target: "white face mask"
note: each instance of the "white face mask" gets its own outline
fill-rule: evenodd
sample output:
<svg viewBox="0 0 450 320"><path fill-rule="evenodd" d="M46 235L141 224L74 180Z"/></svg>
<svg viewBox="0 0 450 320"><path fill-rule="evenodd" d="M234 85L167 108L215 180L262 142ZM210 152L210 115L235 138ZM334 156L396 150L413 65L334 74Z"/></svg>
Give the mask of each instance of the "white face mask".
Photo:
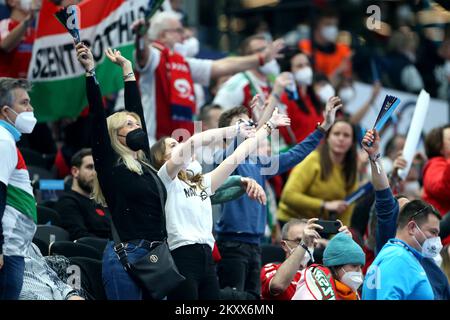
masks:
<svg viewBox="0 0 450 320"><path fill-rule="evenodd" d="M27 134L32 132L37 122L37 120L34 116L34 112L23 112L19 114L16 112L11 108L10 108L17 116L14 124L13 124L19 132ZM8 119L11 123L13 122Z"/></svg>
<svg viewBox="0 0 450 320"><path fill-rule="evenodd" d="M446 76L449 77L450 77L450 60L446 60L445 64L444 65L444 71Z"/></svg>
<svg viewBox="0 0 450 320"><path fill-rule="evenodd" d="M350 288L355 292L356 292L363 282L364 281L363 276L361 271L352 271L346 272L343 268L344 274L340 281L346 285Z"/></svg>
<svg viewBox="0 0 450 320"><path fill-rule="evenodd" d="M311 85L313 76L313 72L311 67L304 67L296 72L294 76L295 76L295 79L299 84L304 85Z"/></svg>
<svg viewBox="0 0 450 320"><path fill-rule="evenodd" d="M339 96L344 104L348 103L354 98L355 94L354 89L351 87L347 87L340 89L338 96Z"/></svg>
<svg viewBox="0 0 450 320"><path fill-rule="evenodd" d="M31 9L32 4L32 0L20 0L20 6L22 9L22 10L26 11L30 11Z"/></svg>
<svg viewBox="0 0 450 320"><path fill-rule="evenodd" d="M271 75L278 76L280 73L280 67L278 63L275 59L273 59L259 68L260 72L266 75Z"/></svg>
<svg viewBox="0 0 450 320"><path fill-rule="evenodd" d="M420 185L418 181L416 180L414 181L407 181L404 186L404 192L410 194L415 194L419 192L420 190Z"/></svg>
<svg viewBox="0 0 450 320"><path fill-rule="evenodd" d="M305 253L300 264L303 268L306 268L308 264L311 259L311 256L312 256L313 256L314 251L314 247L308 247L308 249L310 253L311 254L308 254L308 252L305 252ZM286 241L285 243L287 247L290 251L290 256L296 248L290 248Z"/></svg>
<svg viewBox="0 0 450 320"><path fill-rule="evenodd" d="M339 32L338 28L334 25L330 25L332 26L326 26L322 28L321 33L322 35L328 42L335 43Z"/></svg>
<svg viewBox="0 0 450 320"><path fill-rule="evenodd" d="M442 265L443 259L441 255L439 253L437 256L432 259L434 260L438 267L441 267Z"/></svg>
<svg viewBox="0 0 450 320"><path fill-rule="evenodd" d="M333 87L329 84L326 84L326 85L319 89L318 95L321 102L325 104L327 103L329 99L335 95L335 91Z"/></svg>
<svg viewBox="0 0 450 320"><path fill-rule="evenodd" d="M185 170L187 171L189 175L195 176L195 175L203 173L202 172L202 167L200 163L196 160L192 160L187 166Z"/></svg>
<svg viewBox="0 0 450 320"><path fill-rule="evenodd" d="M415 236L412 236L422 249L421 251L423 256L429 258L434 258L439 255L443 247L441 240L441 238L439 237L426 238L426 236L422 231L416 224L416 227L422 234L426 239L421 246L419 242L418 242Z"/></svg>
<svg viewBox="0 0 450 320"><path fill-rule="evenodd" d="M184 57L191 58L189 57L194 57L198 54L200 46L199 40L195 37L191 37L187 39L182 43L176 43L174 46L174 51L178 52L180 54Z"/></svg>

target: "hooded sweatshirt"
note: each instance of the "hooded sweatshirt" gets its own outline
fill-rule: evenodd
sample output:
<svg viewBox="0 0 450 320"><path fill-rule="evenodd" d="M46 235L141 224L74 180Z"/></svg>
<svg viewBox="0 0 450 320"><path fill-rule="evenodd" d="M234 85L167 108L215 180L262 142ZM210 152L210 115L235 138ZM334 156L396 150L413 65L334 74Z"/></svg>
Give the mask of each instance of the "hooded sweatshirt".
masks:
<svg viewBox="0 0 450 320"><path fill-rule="evenodd" d="M423 174L423 199L435 207L441 214L443 216L450 211L450 159L446 159L443 157L433 157L426 163Z"/></svg>

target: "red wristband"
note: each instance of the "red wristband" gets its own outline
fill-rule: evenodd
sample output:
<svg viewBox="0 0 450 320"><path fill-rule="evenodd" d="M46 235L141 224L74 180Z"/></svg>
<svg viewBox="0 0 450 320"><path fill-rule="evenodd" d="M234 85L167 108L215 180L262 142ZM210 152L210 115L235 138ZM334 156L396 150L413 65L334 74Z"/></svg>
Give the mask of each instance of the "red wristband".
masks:
<svg viewBox="0 0 450 320"><path fill-rule="evenodd" d="M259 52L258 57L259 65L262 66L265 64L265 60L263 55L260 53Z"/></svg>

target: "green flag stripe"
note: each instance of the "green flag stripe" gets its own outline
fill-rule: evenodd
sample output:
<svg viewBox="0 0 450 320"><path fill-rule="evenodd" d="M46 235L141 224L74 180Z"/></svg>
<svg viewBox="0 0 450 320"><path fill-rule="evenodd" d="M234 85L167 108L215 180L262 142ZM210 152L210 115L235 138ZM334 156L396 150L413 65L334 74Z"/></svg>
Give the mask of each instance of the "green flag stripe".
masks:
<svg viewBox="0 0 450 320"><path fill-rule="evenodd" d="M7 188L7 195L6 204L12 207L20 212L25 215L31 218L37 224L37 217L36 202L33 196L21 189L10 184L9 184Z"/></svg>

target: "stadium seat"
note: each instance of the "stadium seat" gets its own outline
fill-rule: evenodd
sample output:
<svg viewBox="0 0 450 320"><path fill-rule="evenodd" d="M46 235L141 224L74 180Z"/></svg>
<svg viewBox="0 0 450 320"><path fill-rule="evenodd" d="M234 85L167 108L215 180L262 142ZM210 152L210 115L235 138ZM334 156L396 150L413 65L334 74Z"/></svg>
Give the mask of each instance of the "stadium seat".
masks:
<svg viewBox="0 0 450 320"><path fill-rule="evenodd" d="M263 266L268 263L282 263L285 259L286 255L284 251L281 247L277 245L267 244L262 244L261 247L261 258L262 264Z"/></svg>
<svg viewBox="0 0 450 320"><path fill-rule="evenodd" d="M61 219L57 211L41 205L37 205L37 223L40 225L50 225L62 227L61 221Z"/></svg>
<svg viewBox="0 0 450 320"><path fill-rule="evenodd" d="M91 237L84 237L73 241L76 243L78 243L90 246L94 248L103 255L104 250L108 242L108 240L107 239Z"/></svg>
<svg viewBox="0 0 450 320"><path fill-rule="evenodd" d="M70 241L70 237L68 232L60 227L51 225L37 225L36 232L34 236L33 242L36 243L41 250L42 255L48 255L49 248L51 243L57 241ZM44 244L47 248L47 254L43 253L41 248Z"/></svg>
<svg viewBox="0 0 450 320"><path fill-rule="evenodd" d="M55 154L42 154L34 150L22 147L20 150L27 165L27 166L31 166L40 167L48 170L51 169L54 163L55 159Z"/></svg>
<svg viewBox="0 0 450 320"><path fill-rule="evenodd" d="M101 260L99 260L83 257L69 257L71 264L76 265L80 267L81 275L81 285L88 295L88 299L93 300L106 300L106 296L103 285L102 274L102 264Z"/></svg>
<svg viewBox="0 0 450 320"><path fill-rule="evenodd" d="M101 260L103 256L97 250L89 246L82 244L69 241L56 241L50 244L49 253L51 255L61 255L67 257L84 257Z"/></svg>

